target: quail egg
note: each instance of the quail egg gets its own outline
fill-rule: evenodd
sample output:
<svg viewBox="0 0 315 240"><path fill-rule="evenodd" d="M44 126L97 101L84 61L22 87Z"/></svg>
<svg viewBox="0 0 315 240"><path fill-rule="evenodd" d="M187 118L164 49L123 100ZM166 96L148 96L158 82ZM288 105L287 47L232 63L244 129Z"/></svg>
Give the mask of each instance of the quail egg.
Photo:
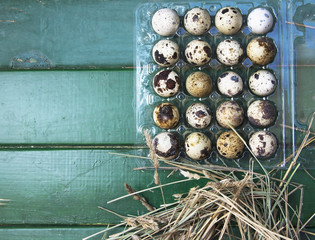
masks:
<svg viewBox="0 0 315 240"><path fill-rule="evenodd" d="M217 121L222 127L226 128L230 128L229 124L233 127L235 128L241 125L244 119L244 111L243 109L237 102L233 101L225 101L219 105L216 111L216 117Z"/></svg>
<svg viewBox="0 0 315 240"><path fill-rule="evenodd" d="M273 16L269 10L265 8L257 8L255 9L249 13L247 20L247 24L250 30L255 34L265 34L271 30L273 26L274 22L274 20Z"/></svg>
<svg viewBox="0 0 315 240"><path fill-rule="evenodd" d="M247 112L248 119L251 124L256 127L267 127L271 125L275 121L277 114L276 109L272 103L266 100L256 100L249 105Z"/></svg>
<svg viewBox="0 0 315 240"><path fill-rule="evenodd" d="M188 77L186 81L186 88L189 94L195 97L208 97L212 89L212 81L211 77L207 74L203 72L199 71L192 73L188 76Z"/></svg>
<svg viewBox="0 0 315 240"><path fill-rule="evenodd" d="M187 108L186 113L186 117L188 124L195 128L200 129L202 129L208 126L210 126L209 125L211 121L211 112L209 107L202 103L194 103Z"/></svg>
<svg viewBox="0 0 315 240"><path fill-rule="evenodd" d="M243 81L241 77L236 73L231 71L226 71L220 75L217 81L217 85L220 92L225 95L229 97L233 97L239 95L243 90Z"/></svg>
<svg viewBox="0 0 315 240"><path fill-rule="evenodd" d="M247 46L247 54L248 58L252 61L253 64L261 65L263 66L273 62L277 52L277 50L276 46L274 42L271 38L265 37L259 37L252 39Z"/></svg>
<svg viewBox="0 0 315 240"><path fill-rule="evenodd" d="M220 155L226 158L230 159L234 159L240 157L243 152L244 148L244 144L242 141L234 131L226 131L221 134L217 140L217 149Z"/></svg>
<svg viewBox="0 0 315 240"><path fill-rule="evenodd" d="M211 141L205 134L198 132L193 132L186 138L185 143L185 149L186 153L191 159L198 160L202 160L206 158L210 155L212 147Z"/></svg>
<svg viewBox="0 0 315 240"><path fill-rule="evenodd" d="M211 46L205 41L198 39L197 40L193 40L187 44L185 51L185 55L188 62L189 63L195 66L201 66L209 62L210 62L212 53Z"/></svg>
<svg viewBox="0 0 315 240"><path fill-rule="evenodd" d="M254 155L259 158L265 159L270 157L276 152L277 148L277 140L275 136L271 133L266 131L257 131L259 132L255 132L250 138L249 141L249 145Z"/></svg>
<svg viewBox="0 0 315 240"><path fill-rule="evenodd" d="M207 10L196 7L192 9L187 12L184 18L184 26L187 31L188 32L193 35L201 35L208 31L210 29L211 23L211 18L209 13Z"/></svg>
<svg viewBox="0 0 315 240"><path fill-rule="evenodd" d="M152 26L155 32L160 35L163 36L170 36L174 34L175 34L178 29L180 24L180 20L178 14L174 10L167 8L163 8L155 12L155 13L152 18Z"/></svg>
<svg viewBox="0 0 315 240"><path fill-rule="evenodd" d="M243 20L241 12L237 9L232 7L224 7L217 12L215 18L215 25L219 32L220 32L226 35L231 35L235 34L241 29Z"/></svg>
<svg viewBox="0 0 315 240"><path fill-rule="evenodd" d="M152 55L155 62L159 65L164 67L168 67L174 65L179 59L179 57L180 53L178 44L173 41L169 40L161 40L155 44L152 50Z"/></svg>
<svg viewBox="0 0 315 240"><path fill-rule="evenodd" d="M249 79L249 87L251 91L252 92L256 95L261 96L267 96L274 92L274 89L275 91L277 85L277 81L274 75L270 71L264 70L259 70L251 75Z"/></svg>
<svg viewBox="0 0 315 240"><path fill-rule="evenodd" d="M153 117L155 124L161 128L165 129L169 129L174 128L178 125L179 119L180 117L179 112L177 107L171 103L162 103L155 107L155 108L153 112Z"/></svg>
<svg viewBox="0 0 315 240"><path fill-rule="evenodd" d="M164 97L170 97L175 95L179 92L180 84L180 79L178 75L175 71L169 70L162 70L155 74L153 81L153 88L154 90L159 96Z"/></svg>
<svg viewBox="0 0 315 240"><path fill-rule="evenodd" d="M167 132L162 132L155 136L152 142L153 148L157 156L162 159L169 160L175 159L178 156L179 152L179 142L177 138L176 138L174 134Z"/></svg>
<svg viewBox="0 0 315 240"><path fill-rule="evenodd" d="M240 43L235 40L231 39L225 39L219 43L216 50L217 58L221 63L228 66L232 66L237 64L241 62L244 52L240 44Z"/></svg>

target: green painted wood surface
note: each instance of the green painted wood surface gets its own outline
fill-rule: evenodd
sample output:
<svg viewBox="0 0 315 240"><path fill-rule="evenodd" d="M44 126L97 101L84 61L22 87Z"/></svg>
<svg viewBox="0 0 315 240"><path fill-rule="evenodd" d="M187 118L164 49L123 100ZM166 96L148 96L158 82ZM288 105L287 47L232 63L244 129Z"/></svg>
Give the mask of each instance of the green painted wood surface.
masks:
<svg viewBox="0 0 315 240"><path fill-rule="evenodd" d="M83 0L72 0L68 1L54 0L9 0L11 1L0 1L0 44L1 48L0 61L0 68L5 69L12 67L18 69L26 67L35 68L101 68L111 66L129 66L133 64L133 48L134 14L138 1L118 1L112 0L108 1L98 0L89 1Z"/></svg>
<svg viewBox="0 0 315 240"><path fill-rule="evenodd" d="M153 171L149 170L143 171L133 171L136 167L150 166L149 162L145 160L109 155L111 151L136 155L146 155L148 150L142 149L136 150L79 150L49 151L10 151L0 152L0 186L2 198L13 199L8 205L0 208L0 224L59 224L98 224L117 223L120 219L113 215L98 209L97 206L102 206L115 211L122 215L129 214L137 215L137 211L144 213L145 209L137 202L130 199L126 199L107 205L105 202L126 194L122 183L127 182L138 190L154 186L153 179ZM313 180L301 169L292 180L305 185L303 221L307 220L313 212L306 210L314 208L313 186L308 184ZM165 188L164 192L168 202L172 202L172 194L186 192L192 184L185 183ZM157 207L163 202L159 190L153 192L145 194L151 204ZM170 178L165 178L171 171L160 171L162 183L182 179L176 174ZM293 197L290 202L293 206L300 200ZM315 171L310 171L311 175L315 176ZM206 182L195 182L194 184L203 184ZM315 219L310 223L315 225Z"/></svg>
<svg viewBox="0 0 315 240"><path fill-rule="evenodd" d="M5 71L0 72L0 144L69 144L132 144L135 139L135 119L133 97L133 71L127 70L106 70L92 70L88 71L19 71L15 72Z"/></svg>
<svg viewBox="0 0 315 240"><path fill-rule="evenodd" d="M136 214L146 212L138 202L127 199L108 205L106 201L125 194L123 183L128 181L136 190L153 186L152 171L133 171L133 167L148 166L147 161L110 156L107 152L114 151L135 154L146 154L145 150L127 149L133 144L135 137L134 98L133 71L124 67L133 65L134 12L140 0L133 1L123 0L71 0L67 1L57 0L1 0L0 5L0 94L0 148L9 150L0 152L0 198L11 198L9 204L0 208L0 240L23 239L80 239L103 228L94 226L88 227L77 227L81 224L93 225L98 224L117 223L120 219L97 208L100 205L123 214ZM312 87L313 68L306 66L296 68L297 85L302 85L297 92L297 119L303 128L315 108ZM301 169L296 175L294 180L305 185L305 192L302 218L305 220L314 213L314 181ZM300 41L296 41L296 63L301 65L314 63L310 50L314 51L314 45L302 35ZM302 152L302 159L309 166L313 166L314 144ZM159 192L144 194L154 206L162 202ZM172 187L165 191L169 202L174 191L186 191L190 184L176 188ZM161 172L163 182L181 178L176 174L171 180L166 178L169 172ZM93 148L109 147L114 145L122 150L91 150ZM22 146L35 151L14 151ZM66 71L39 71L39 69L57 69ZM26 71L7 71L12 69L33 69ZM310 175L315 176L315 170L309 170ZM59 148L67 148L70 150L55 150ZM82 147L90 150L76 150ZM292 199L292 205L299 200ZM309 226L315 226L314 219ZM49 151L39 150L50 147Z"/></svg>

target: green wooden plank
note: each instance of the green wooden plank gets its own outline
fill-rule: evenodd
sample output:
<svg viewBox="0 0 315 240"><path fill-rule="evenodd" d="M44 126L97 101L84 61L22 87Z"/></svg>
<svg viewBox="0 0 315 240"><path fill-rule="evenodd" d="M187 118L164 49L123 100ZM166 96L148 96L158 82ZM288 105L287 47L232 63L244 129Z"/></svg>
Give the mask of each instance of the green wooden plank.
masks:
<svg viewBox="0 0 315 240"><path fill-rule="evenodd" d="M37 227L29 228L0 228L0 232L1 240L10 240L15 239L32 240L78 240L103 230L106 227L69 227L65 228L57 227L52 227L46 226L48 227L36 228ZM90 239L92 240L101 240L104 235L101 234ZM314 239L314 237L306 238L303 234L300 240L305 240ZM315 232L315 229L307 229L307 231ZM227 240L229 238L223 238Z"/></svg>
<svg viewBox="0 0 315 240"><path fill-rule="evenodd" d="M53 0L48 1L44 0L2 0L0 3L0 44L1 48L0 61L0 68L4 69L11 68L21 69L22 68L102 68L105 66L124 66L133 64L133 48L134 14L136 6L139 1L118 1L112 0L108 1L98 0L89 1L83 0L71 0L67 1Z"/></svg>
<svg viewBox="0 0 315 240"><path fill-rule="evenodd" d="M13 240L17 239L30 240L43 240L41 239L50 240L78 240L91 235L99 231L101 231L106 227L52 227L46 226L38 227L30 227L22 228L18 227L12 228L0 228L0 232L1 240ZM102 239L103 234L98 236L91 239L91 240Z"/></svg>
<svg viewBox="0 0 315 240"><path fill-rule="evenodd" d="M0 208L0 224L55 224L59 225L72 224L97 224L118 223L121 219L96 207L100 205L125 216L129 214L135 215L147 212L141 204L129 198L106 205L107 201L126 194L122 183L126 182L130 184L137 190L155 186L153 182L153 171L149 170L143 171L133 171L135 167L151 166L146 160L109 155L110 150L63 150L59 151L0 151L0 198L12 199L9 204ZM296 174L294 181L305 185L304 201L302 218L305 222L314 212L314 200L313 195L315 188L313 180L301 169ZM167 202L173 202L172 194L185 192L191 187L197 184L202 185L206 182L190 182L165 188L164 192ZM159 206L163 201L159 190L144 194L153 206ZM176 174L170 178L166 178L170 171L160 171L162 183L182 179ZM147 155L147 149L131 150L114 150L123 153L138 155ZM290 204L295 205L300 199L296 196L290 200ZM315 170L308 172L315 177ZM309 225L315 226L314 218Z"/></svg>
<svg viewBox="0 0 315 240"><path fill-rule="evenodd" d="M146 166L149 164L146 160L142 160L109 155L110 150L73 150L65 151L0 151L0 180L1 198L13 200L8 205L0 207L0 224L82 224L117 223L122 219L97 208L103 206L122 214L134 214L147 212L141 204L131 199L127 199L107 205L106 202L115 198L126 194L123 184L127 182L138 190L149 187L154 185L151 171L132 171L136 167ZM158 190L147 194L152 205L159 206L162 200ZM143 150L119 150L117 151L131 154L143 154ZM160 177L165 178L169 172L162 172ZM175 174L174 179L179 179ZM167 199L173 199L170 195Z"/></svg>
<svg viewBox="0 0 315 240"><path fill-rule="evenodd" d="M18 71L12 72L8 71L0 72L0 144L16 143L21 144L114 144L129 144L135 142L135 122L133 96L133 71L127 70L91 70L89 71Z"/></svg>

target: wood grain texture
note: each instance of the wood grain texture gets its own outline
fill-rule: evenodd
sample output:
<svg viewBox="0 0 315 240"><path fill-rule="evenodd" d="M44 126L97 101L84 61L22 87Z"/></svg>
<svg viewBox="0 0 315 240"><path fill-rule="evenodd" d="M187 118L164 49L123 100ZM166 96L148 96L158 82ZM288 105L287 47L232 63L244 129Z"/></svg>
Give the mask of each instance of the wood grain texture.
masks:
<svg viewBox="0 0 315 240"><path fill-rule="evenodd" d="M91 70L89 71L5 71L0 72L0 144L101 144L132 144L135 140L135 120L133 96L133 70L127 70L122 71L116 70Z"/></svg>
<svg viewBox="0 0 315 240"><path fill-rule="evenodd" d="M22 1L16 0L0 2L0 43L1 47L0 62L0 68L5 69L12 68L17 69L34 68L38 69L49 68L73 68L77 69L84 68L100 68L114 66L129 66L133 64L133 47L134 13L137 5L140 1L111 1L95 0L91 1L79 0L62 1L58 0L28 0Z"/></svg>

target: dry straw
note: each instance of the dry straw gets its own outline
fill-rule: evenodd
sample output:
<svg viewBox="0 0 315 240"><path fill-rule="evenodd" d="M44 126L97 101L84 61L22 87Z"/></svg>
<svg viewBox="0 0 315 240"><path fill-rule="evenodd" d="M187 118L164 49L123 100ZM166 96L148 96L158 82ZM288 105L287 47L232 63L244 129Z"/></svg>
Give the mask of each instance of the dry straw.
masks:
<svg viewBox="0 0 315 240"><path fill-rule="evenodd" d="M113 202L129 196L137 196L143 192L186 181L205 179L207 183L202 187L197 186L193 188L186 194L174 194L175 198L173 203L164 205L141 216L135 217L126 217L118 215L122 218L122 223L85 238L88 239L100 233L105 233L118 227L124 227L124 230L107 238L111 240L126 239L139 239L184 240L189 239L193 240L212 239L259 239L264 240L299 239L306 225L313 216L304 225L300 219L302 209L303 193L303 186L290 182L300 165L297 162L298 156L303 148L315 139L309 139L310 131L310 126L301 145L295 154L283 178L279 179L270 174L256 158L251 158L248 170L218 166L189 164L182 161L175 162L152 158L155 171L155 180L158 175L157 170L159 165L155 161L163 161L174 169L178 169L185 179L180 181L163 184L150 188L136 192L132 191L127 195L109 202ZM297 208L289 204L289 197L293 194L300 193L300 203ZM154 156L150 135L146 133L147 142L150 149L151 156ZM254 165L260 166L262 174L254 171ZM314 113L310 125L311 126L314 117ZM130 157L139 157L131 155L126 155ZM250 150L244 140L246 147Z"/></svg>

